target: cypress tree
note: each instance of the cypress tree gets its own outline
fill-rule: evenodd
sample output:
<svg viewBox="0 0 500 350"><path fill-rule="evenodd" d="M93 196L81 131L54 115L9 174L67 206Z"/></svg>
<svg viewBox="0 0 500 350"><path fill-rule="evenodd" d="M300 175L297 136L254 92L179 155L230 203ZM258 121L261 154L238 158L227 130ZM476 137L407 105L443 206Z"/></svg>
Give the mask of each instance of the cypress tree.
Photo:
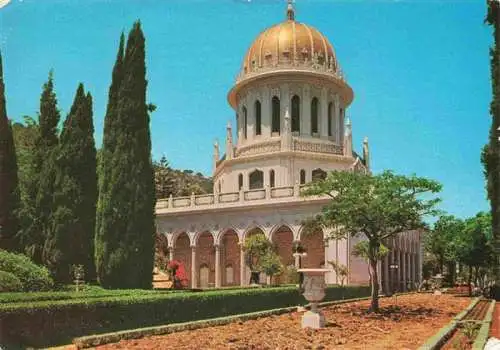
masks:
<svg viewBox="0 0 500 350"><path fill-rule="evenodd" d="M53 159L51 155L53 150L58 144L58 133L57 126L60 119L60 115L57 105L57 99L54 90L53 75L52 70L49 74L48 81L43 85L43 89L40 100L38 135L35 145L32 168L35 175L31 180L31 182L26 184L25 193L25 203L23 203L23 225L20 238L21 244L25 253L36 263L42 263L42 255L45 238L45 234L48 224L48 218L51 206L54 176Z"/></svg>
<svg viewBox="0 0 500 350"><path fill-rule="evenodd" d="M494 39L492 48L490 48L491 79L492 83L492 100L490 106L490 112L492 119L489 137L489 143L485 146L482 156L482 161L485 167L485 173L487 180L488 197L491 204L493 241L496 257L496 263L494 267L494 273L497 289L495 298L500 299L500 143L499 145L500 127L500 45L500 3L496 0L487 0L488 10L485 22L493 28L493 35Z"/></svg>
<svg viewBox="0 0 500 350"><path fill-rule="evenodd" d="M136 21L128 37L125 56L120 56L120 50L115 66L121 74L116 80L114 71L106 119L112 118L104 124L109 126L106 137L110 138L103 145L99 199L97 212L98 220L96 236L96 263L99 282L104 288L151 288L154 251L154 214L155 196L148 108L146 101L145 39L139 22ZM111 100L112 93L116 92L118 86L118 95L116 100Z"/></svg>
<svg viewBox="0 0 500 350"><path fill-rule="evenodd" d="M47 238L45 242L43 256L45 262L57 282L66 283L71 282L70 265L84 265L87 279L92 279L95 275L95 270L93 262L93 234L95 226L95 215L97 195L96 150L93 135L94 130L92 118L92 99L90 94L85 95L83 84L79 84L72 107L64 123L60 138L59 144L52 154L54 175L53 194L47 230Z"/></svg>
<svg viewBox="0 0 500 350"><path fill-rule="evenodd" d="M16 248L14 238L19 229L18 212L20 204L20 195L18 183L18 171L16 154L11 124L8 119L6 110L5 87L3 79L3 71L2 56L0 51L0 248L4 249L13 250Z"/></svg>

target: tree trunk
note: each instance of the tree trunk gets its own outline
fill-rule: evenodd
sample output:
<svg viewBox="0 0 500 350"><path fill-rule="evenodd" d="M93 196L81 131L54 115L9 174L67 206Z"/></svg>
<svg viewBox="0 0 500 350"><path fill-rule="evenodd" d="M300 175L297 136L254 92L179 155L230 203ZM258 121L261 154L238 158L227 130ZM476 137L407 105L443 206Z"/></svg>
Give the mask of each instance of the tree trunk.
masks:
<svg viewBox="0 0 500 350"><path fill-rule="evenodd" d="M378 312L379 310L379 288L378 279L377 264L377 260L375 259L370 259L370 264L369 262L370 267L371 287L371 302L370 311L373 312Z"/></svg>
<svg viewBox="0 0 500 350"><path fill-rule="evenodd" d="M469 296L472 296L472 280L473 270L472 266L469 266L469 271L468 286Z"/></svg>

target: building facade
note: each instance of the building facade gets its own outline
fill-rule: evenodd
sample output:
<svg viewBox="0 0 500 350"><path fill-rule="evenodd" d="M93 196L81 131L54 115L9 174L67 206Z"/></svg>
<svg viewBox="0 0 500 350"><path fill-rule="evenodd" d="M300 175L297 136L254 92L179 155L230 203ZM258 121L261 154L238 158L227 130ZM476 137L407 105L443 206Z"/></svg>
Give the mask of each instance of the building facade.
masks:
<svg viewBox="0 0 500 350"><path fill-rule="evenodd" d="M299 261L292 255L292 246L297 241L307 249L307 256L301 260L301 267L321 267L333 260L349 268L348 284L369 284L368 266L365 261L352 255L352 248L360 238L329 240L329 228L324 228L313 234L303 235L303 221L318 213L330 199L323 197L300 197L300 190L308 182L326 177L327 172L335 170L370 172L370 159L368 139L364 139L361 156L353 151L351 125L345 116L355 94L348 84L337 60L334 48L326 37L313 27L295 20L295 10L289 2L284 21L263 31L254 41L244 57L240 73L228 95L228 102L235 111L237 139L233 140L232 124L228 123L224 154L221 158L218 142L213 145L213 194L158 200L156 210L158 232L167 236L171 258L184 263L192 287L216 287L248 284L250 277L242 249L242 244L248 236L260 232L276 245L283 265L298 265ZM393 249L379 266L382 286L385 290L394 289L403 290L419 281L421 268L420 236L419 232L408 232L387 243ZM326 274L327 283L340 283L334 271Z"/></svg>

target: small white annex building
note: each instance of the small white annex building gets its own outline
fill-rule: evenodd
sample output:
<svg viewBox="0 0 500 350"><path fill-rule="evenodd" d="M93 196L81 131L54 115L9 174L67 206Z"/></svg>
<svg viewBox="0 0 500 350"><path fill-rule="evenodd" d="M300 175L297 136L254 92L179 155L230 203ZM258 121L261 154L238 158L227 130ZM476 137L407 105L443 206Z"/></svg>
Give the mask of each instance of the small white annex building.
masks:
<svg viewBox="0 0 500 350"><path fill-rule="evenodd" d="M213 194L159 200L155 211L158 231L167 236L171 259L182 261L189 275L191 287L214 287L249 284L250 275L240 245L249 234L261 231L277 246L284 265L297 264L292 254L292 244L299 241L307 250L307 257L302 260L302 267L321 267L332 259L349 267L348 284L369 284L368 268L365 262L351 255L354 240L323 240L328 234L327 230L305 237L301 237L302 221L320 211L329 198L304 198L299 196L300 188L308 182L326 176L327 171L338 170L367 172L371 170L368 140L364 139L361 156L353 151L350 121L345 120L346 111L353 100L354 94L344 77L332 45L327 38L314 28L296 20L294 7L289 2L285 21L265 30L254 40L243 59L241 71L228 95L229 104L236 112L237 139L233 140L231 123L228 124L224 155L220 157L219 145L215 143L213 154ZM385 290L397 288L403 290L421 280L421 240L419 232L408 232L385 244L393 249L380 266L381 285ZM329 284L339 283L332 271L326 277ZM390 265L398 265L398 269L390 269Z"/></svg>

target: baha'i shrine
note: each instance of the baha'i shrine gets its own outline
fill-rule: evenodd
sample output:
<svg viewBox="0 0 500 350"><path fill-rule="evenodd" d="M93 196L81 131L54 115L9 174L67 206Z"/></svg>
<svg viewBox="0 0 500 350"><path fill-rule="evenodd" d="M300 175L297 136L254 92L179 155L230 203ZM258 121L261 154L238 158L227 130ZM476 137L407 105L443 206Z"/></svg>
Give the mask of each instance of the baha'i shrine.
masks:
<svg viewBox="0 0 500 350"><path fill-rule="evenodd" d="M156 207L156 222L159 233L167 235L170 259L183 262L191 288L207 288L249 284L251 272L246 265L242 244L246 238L257 232L261 232L276 245L283 265L307 268L329 267L328 261L335 261L348 267L347 284L369 284L368 266L365 261L352 255L352 250L358 239L326 240L329 228L302 237L303 221L319 212L331 197L300 197L300 190L307 183L326 176L327 172L336 170L370 172L370 157L368 139L364 138L361 155L353 150L351 122L346 118L346 111L354 99L354 92L347 82L337 59L334 48L328 39L313 27L297 21L293 5L289 2L284 21L265 30L253 41L243 59L241 69L228 95L228 102L235 111L237 138L233 139L232 124L228 122L224 156L220 154L219 144L215 142L213 152L213 194L196 195L158 200ZM384 292L412 290L421 281L422 261L421 232L405 232L385 243L391 251L379 265L380 284ZM326 274L326 284L341 283L333 271ZM299 243L308 255L301 258L292 250ZM262 284L269 278L262 273L260 277Z"/></svg>

